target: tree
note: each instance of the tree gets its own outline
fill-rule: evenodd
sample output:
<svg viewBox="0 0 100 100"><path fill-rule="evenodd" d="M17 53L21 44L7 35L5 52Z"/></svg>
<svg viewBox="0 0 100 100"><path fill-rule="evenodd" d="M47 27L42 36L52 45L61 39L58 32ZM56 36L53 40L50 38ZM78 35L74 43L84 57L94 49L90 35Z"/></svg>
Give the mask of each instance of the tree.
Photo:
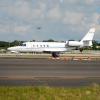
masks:
<svg viewBox="0 0 100 100"><path fill-rule="evenodd" d="M9 42L0 41L0 48L5 49L9 47Z"/></svg>
<svg viewBox="0 0 100 100"><path fill-rule="evenodd" d="M98 42L94 40L93 43L93 47L92 48L93 50L97 50Z"/></svg>
<svg viewBox="0 0 100 100"><path fill-rule="evenodd" d="M48 39L50 40L43 40L43 42L56 42L52 39Z"/></svg>
<svg viewBox="0 0 100 100"><path fill-rule="evenodd" d="M25 41L20 41L16 40L12 42L11 41L10 46L16 46L20 45Z"/></svg>

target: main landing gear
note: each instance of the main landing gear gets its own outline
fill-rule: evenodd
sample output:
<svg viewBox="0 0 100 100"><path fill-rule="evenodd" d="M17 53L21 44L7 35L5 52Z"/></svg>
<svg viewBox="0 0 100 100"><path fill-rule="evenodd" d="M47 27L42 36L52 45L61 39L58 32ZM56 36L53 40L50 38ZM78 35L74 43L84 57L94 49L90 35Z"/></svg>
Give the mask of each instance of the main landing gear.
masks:
<svg viewBox="0 0 100 100"><path fill-rule="evenodd" d="M53 52L52 55L53 58L59 58L60 54L59 56L59 52Z"/></svg>

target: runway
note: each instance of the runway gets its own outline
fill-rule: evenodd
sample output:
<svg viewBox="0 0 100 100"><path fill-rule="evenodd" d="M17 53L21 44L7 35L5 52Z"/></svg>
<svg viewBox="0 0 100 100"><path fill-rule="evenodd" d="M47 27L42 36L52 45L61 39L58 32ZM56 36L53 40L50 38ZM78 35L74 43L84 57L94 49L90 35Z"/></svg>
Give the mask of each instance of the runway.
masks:
<svg viewBox="0 0 100 100"><path fill-rule="evenodd" d="M31 59L25 58L12 58L8 57L10 58L0 58L0 85L9 86L17 86L15 85L22 86L20 85L28 86L32 85L33 86L45 86L43 85L52 86L83 86L90 85L94 83L100 84L100 61L72 61L62 60L42 58L29 58Z"/></svg>

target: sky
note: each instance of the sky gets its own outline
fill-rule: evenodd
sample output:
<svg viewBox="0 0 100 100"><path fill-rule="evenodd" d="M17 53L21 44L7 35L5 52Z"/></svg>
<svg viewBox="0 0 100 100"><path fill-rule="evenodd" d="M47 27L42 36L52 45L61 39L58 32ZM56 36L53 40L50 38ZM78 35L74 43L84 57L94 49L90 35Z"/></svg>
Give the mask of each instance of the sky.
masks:
<svg viewBox="0 0 100 100"><path fill-rule="evenodd" d="M100 41L100 1L98 0L0 0L0 41L7 41L22 40L26 41L35 40L40 41L44 40L53 39L59 41L64 41L73 39L76 40L80 40L88 31L91 27L95 27L96 29L94 40Z"/></svg>

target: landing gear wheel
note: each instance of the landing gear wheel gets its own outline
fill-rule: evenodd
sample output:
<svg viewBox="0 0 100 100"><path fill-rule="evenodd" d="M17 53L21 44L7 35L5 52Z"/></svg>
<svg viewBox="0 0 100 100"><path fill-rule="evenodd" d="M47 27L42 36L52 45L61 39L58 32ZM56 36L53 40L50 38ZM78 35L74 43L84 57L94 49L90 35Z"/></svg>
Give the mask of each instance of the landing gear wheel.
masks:
<svg viewBox="0 0 100 100"><path fill-rule="evenodd" d="M59 53L57 52L53 52L52 55L52 57L56 58L59 57Z"/></svg>

